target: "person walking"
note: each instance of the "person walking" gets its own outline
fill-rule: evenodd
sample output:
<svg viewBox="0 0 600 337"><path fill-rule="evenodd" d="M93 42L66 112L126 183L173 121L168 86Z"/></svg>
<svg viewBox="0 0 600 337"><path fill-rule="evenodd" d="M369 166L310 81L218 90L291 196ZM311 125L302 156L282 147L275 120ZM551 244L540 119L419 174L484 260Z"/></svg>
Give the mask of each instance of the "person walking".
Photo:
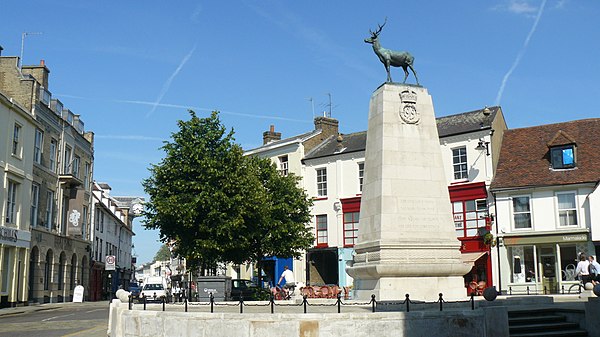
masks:
<svg viewBox="0 0 600 337"><path fill-rule="evenodd" d="M591 281L594 286L600 283L600 265L596 260L595 262L594 256L590 255L588 258L589 266L589 272L591 280Z"/></svg>
<svg viewBox="0 0 600 337"><path fill-rule="evenodd" d="M579 259L581 261L579 261L575 271L575 275L579 277L585 287L586 284L591 281L589 270L589 262L585 255L586 254L581 253Z"/></svg>

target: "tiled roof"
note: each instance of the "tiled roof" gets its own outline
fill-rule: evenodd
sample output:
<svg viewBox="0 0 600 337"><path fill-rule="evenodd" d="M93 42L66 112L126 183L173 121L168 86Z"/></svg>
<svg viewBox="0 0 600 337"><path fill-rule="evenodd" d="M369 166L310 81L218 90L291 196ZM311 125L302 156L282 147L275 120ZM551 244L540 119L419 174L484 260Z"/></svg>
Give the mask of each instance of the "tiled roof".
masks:
<svg viewBox="0 0 600 337"><path fill-rule="evenodd" d="M366 143L366 131L341 135L341 137L330 137L310 152L305 155L304 159L311 159L335 154L362 151L364 151Z"/></svg>
<svg viewBox="0 0 600 337"><path fill-rule="evenodd" d="M491 186L493 190L534 186L546 186L596 182L600 181L600 119L587 119L568 122L517 129L507 130L504 135L497 169ZM568 144L575 142L576 148L575 153L576 167L572 169L555 170L551 168L549 146Z"/></svg>
<svg viewBox="0 0 600 337"><path fill-rule="evenodd" d="M484 113L484 109L476 110L459 114L436 118L438 132L440 137L444 137L491 128L491 124L500 108L500 106L486 108L489 110ZM366 146L366 131L347 134L343 134L341 145L339 148L337 137L331 137L307 154L304 159L311 159L328 156L341 153L364 151ZM340 148L344 150L340 152Z"/></svg>
<svg viewBox="0 0 600 337"><path fill-rule="evenodd" d="M436 118L439 137L443 137L475 131L482 129L486 129L491 128L491 124L500 108L499 106L495 106L454 115L440 117ZM483 112L487 109L487 114Z"/></svg>

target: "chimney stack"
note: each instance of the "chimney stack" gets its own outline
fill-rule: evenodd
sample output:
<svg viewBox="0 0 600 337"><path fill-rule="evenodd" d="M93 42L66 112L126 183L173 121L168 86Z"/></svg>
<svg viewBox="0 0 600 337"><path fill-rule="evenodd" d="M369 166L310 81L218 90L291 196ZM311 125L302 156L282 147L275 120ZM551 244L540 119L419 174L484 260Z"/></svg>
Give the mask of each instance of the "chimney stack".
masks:
<svg viewBox="0 0 600 337"><path fill-rule="evenodd" d="M270 127L269 131L265 131L263 134L263 145L264 145L273 141L276 141L281 139L281 133L279 132L275 132L275 127L274 125L270 125Z"/></svg>
<svg viewBox="0 0 600 337"><path fill-rule="evenodd" d="M0 56L1 56L3 49L3 48L0 44Z"/></svg>

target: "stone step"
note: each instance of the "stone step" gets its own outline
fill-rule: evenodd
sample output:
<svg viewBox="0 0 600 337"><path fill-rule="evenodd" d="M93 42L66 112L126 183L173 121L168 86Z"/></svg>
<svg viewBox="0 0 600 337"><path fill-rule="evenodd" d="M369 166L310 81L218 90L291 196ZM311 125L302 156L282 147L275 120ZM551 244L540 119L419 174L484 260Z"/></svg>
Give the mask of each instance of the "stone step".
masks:
<svg viewBox="0 0 600 337"><path fill-rule="evenodd" d="M533 332L529 333L522 333L510 334L510 337L584 337L589 336L585 330L577 329L576 330L554 331Z"/></svg>
<svg viewBox="0 0 600 337"><path fill-rule="evenodd" d="M559 315L546 315L544 316L529 316L509 317L509 326L527 324L531 324L547 322L563 322L567 319L563 316Z"/></svg>
<svg viewBox="0 0 600 337"><path fill-rule="evenodd" d="M513 326L509 323L509 329L510 333L524 333L544 331L556 331L575 330L579 329L579 325L577 323L567 322L560 322L550 323L546 322L544 323L538 323L528 324Z"/></svg>

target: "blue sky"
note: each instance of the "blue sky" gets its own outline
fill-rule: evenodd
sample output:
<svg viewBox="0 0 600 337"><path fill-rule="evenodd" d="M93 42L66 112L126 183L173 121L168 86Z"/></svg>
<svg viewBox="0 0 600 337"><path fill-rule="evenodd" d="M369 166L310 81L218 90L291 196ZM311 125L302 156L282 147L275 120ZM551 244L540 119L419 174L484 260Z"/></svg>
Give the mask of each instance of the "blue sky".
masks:
<svg viewBox="0 0 600 337"><path fill-rule="evenodd" d="M600 4L593 0L403 1L257 1L59 1L3 0L0 13L0 45L4 47L3 55L20 55L22 32L42 32L25 38L24 64L38 64L42 58L51 71L49 90L68 108L82 116L86 129L95 132L95 180L110 183L114 195L144 195L140 181L147 176L149 163L159 163L163 153L158 149L176 128L176 120L188 118L188 107L204 117L213 109L221 111L222 123L235 129L237 142L247 149L261 145L263 133L271 124L286 137L312 130L313 111L308 98L313 98L315 114L327 109L328 93L333 99L332 117L339 119L342 133L366 130L370 94L386 79L385 70L363 39L388 17L379 39L385 48L412 52L421 84L429 89L438 117L501 104L510 128L598 117L597 99L600 95L600 65L599 30ZM157 231L146 231L136 220L134 244L140 263L151 260L159 246ZM391 74L396 81L402 80L402 69L394 68Z"/></svg>

